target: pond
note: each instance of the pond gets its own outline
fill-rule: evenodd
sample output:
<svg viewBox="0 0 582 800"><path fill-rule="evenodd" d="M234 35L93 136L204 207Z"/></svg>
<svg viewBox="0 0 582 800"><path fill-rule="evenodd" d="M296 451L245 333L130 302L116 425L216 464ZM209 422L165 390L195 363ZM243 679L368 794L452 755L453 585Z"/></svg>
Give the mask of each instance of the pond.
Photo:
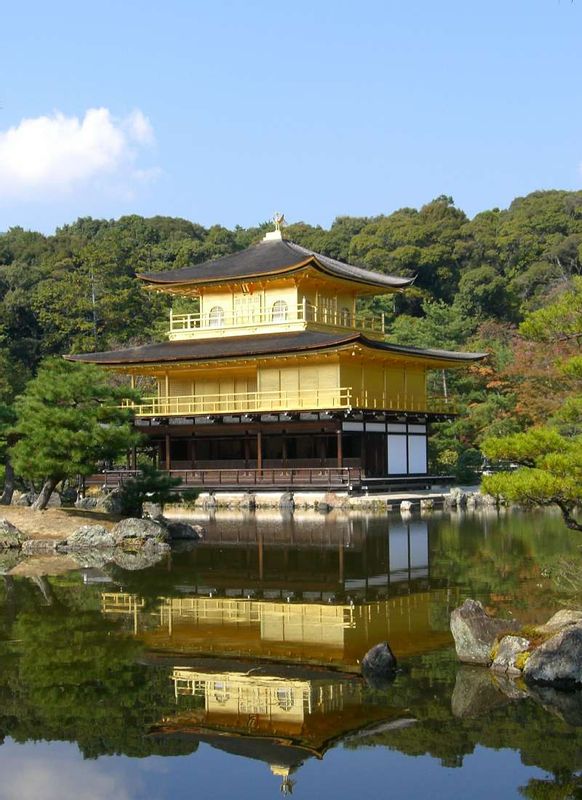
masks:
<svg viewBox="0 0 582 800"><path fill-rule="evenodd" d="M493 683L487 669L462 667L456 661L448 628L450 611L467 597L480 598L492 612L528 623L545 621L558 608L577 605L582 562L580 542L554 514L438 514L404 519L399 515L246 515L224 512L207 521L206 540L143 571L90 567L53 577L4 575L0 580L0 800L77 799L274 798L282 793L307 798L373 798L385 796L570 798L582 796L582 699L575 693L550 697L542 692L524 694L509 681ZM372 688L360 676L359 661L371 645L389 640L402 668L391 684Z"/></svg>

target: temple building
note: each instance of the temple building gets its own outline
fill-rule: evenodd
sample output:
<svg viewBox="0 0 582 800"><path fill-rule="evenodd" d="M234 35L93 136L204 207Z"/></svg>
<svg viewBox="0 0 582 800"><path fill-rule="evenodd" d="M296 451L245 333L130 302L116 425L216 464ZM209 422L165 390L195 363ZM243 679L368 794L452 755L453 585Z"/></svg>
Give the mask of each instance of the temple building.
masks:
<svg viewBox="0 0 582 800"><path fill-rule="evenodd" d="M138 275L146 289L192 299L191 313L171 313L168 341L115 351L69 356L73 360L98 364L137 377L149 377L154 393L132 404L138 429L146 434L162 468L181 471L185 484L228 487L266 485L291 488L408 484L428 485L427 434L430 421L452 417L454 409L447 397L430 397L426 389L428 371L462 367L483 358L484 354L413 348L387 342L383 316L361 316L357 310L358 298L402 292L414 279L385 275L345 264L285 240L278 225L259 243L240 252L184 269Z"/></svg>

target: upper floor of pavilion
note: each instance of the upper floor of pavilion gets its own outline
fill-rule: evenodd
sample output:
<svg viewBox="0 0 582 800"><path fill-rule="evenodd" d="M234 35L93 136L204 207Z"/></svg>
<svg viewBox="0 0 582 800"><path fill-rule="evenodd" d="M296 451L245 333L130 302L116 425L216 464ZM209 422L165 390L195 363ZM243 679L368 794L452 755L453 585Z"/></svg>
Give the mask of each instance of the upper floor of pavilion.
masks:
<svg viewBox="0 0 582 800"><path fill-rule="evenodd" d="M306 330L362 331L373 338L383 338L385 331L384 316L361 315L356 312L357 297L400 292L412 283L414 279L387 275L352 266L307 249L283 238L280 225L277 221L277 229L268 233L261 242L239 252L183 269L137 275L147 289L190 298L194 301L191 312L176 314L171 311L169 339L176 340L286 332Z"/></svg>

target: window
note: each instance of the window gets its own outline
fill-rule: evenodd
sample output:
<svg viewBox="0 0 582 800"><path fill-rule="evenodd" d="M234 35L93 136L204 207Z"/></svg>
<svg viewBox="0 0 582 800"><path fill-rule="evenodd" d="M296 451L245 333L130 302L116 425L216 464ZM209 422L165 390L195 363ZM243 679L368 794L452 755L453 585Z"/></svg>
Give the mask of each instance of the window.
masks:
<svg viewBox="0 0 582 800"><path fill-rule="evenodd" d="M230 696L229 688L227 683L216 681L218 682L214 682L214 696L216 701L221 704L225 704L229 700Z"/></svg>
<svg viewBox="0 0 582 800"><path fill-rule="evenodd" d="M342 307L340 311L340 323L342 326L349 327L350 325L350 316L351 318L350 310L346 307Z"/></svg>
<svg viewBox="0 0 582 800"><path fill-rule="evenodd" d="M272 312L271 316L273 322L279 322L287 320L288 309L288 305L286 301L280 300L273 303L272 308Z"/></svg>
<svg viewBox="0 0 582 800"><path fill-rule="evenodd" d="M220 306L215 306L210 309L209 315L209 326L214 328L218 327L222 327L224 324L224 309Z"/></svg>
<svg viewBox="0 0 582 800"><path fill-rule="evenodd" d="M292 689L283 688L279 688L277 691L277 702L280 708L284 711L289 711L292 709L294 702L294 694Z"/></svg>

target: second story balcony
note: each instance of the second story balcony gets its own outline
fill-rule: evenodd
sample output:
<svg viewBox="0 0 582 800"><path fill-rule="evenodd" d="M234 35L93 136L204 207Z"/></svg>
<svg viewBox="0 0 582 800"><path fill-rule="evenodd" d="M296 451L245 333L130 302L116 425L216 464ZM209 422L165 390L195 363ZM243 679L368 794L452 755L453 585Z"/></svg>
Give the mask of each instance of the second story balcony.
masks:
<svg viewBox="0 0 582 800"><path fill-rule="evenodd" d="M335 387L330 389L286 391L263 391L181 396L163 396L145 397L138 403L124 401L123 407L132 409L136 417L161 417L258 413L348 410L354 409L449 415L457 413L458 409L455 403L443 397L375 394L367 391L358 394L348 387Z"/></svg>
<svg viewBox="0 0 582 800"><path fill-rule="evenodd" d="M169 340L179 340L227 336L254 335L258 333L271 333L303 330L309 327L322 327L346 331L359 330L371 338L384 339L386 326L384 314L375 315L354 313L346 308L338 309L325 305L314 305L305 301L296 305L281 301L277 301L269 308L246 308L229 313L220 305L213 306L206 312L175 314L171 310Z"/></svg>

